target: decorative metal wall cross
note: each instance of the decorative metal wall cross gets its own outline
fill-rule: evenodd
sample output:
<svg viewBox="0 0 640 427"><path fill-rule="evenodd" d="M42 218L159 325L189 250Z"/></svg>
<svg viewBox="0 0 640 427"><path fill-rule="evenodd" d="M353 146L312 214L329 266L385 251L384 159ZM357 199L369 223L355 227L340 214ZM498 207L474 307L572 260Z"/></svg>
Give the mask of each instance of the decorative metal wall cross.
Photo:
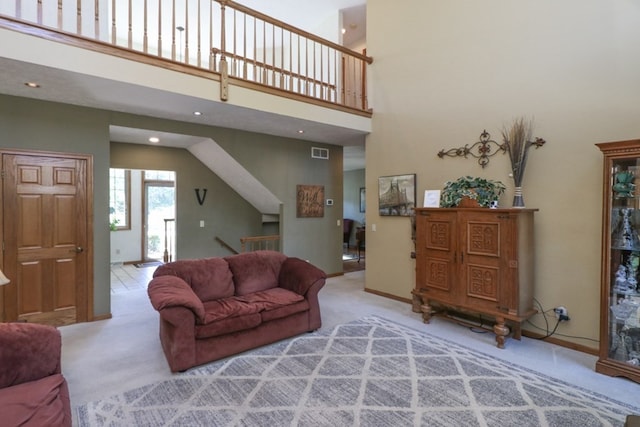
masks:
<svg viewBox="0 0 640 427"><path fill-rule="evenodd" d="M467 158L469 155L478 159L478 163L484 168L489 162L489 158L500 152L505 153L507 152L507 147L506 143L500 144L493 140L488 132L485 129L480 135L479 140L469 147L468 144L463 147L446 150L442 150L438 153L438 157L444 158L444 156L455 157L463 157Z"/></svg>

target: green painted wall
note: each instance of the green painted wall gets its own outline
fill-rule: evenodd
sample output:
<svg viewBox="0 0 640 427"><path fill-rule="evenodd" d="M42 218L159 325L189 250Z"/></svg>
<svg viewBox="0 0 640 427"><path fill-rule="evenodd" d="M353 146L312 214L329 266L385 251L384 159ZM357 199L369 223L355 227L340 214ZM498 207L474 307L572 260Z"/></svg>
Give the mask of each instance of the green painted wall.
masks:
<svg viewBox="0 0 640 427"><path fill-rule="evenodd" d="M343 203L342 199L343 175L342 147L237 130L123 114L113 114L111 124L210 138L219 145L283 202L280 225L283 253L310 261L329 274L342 272L341 251L341 227L336 222L342 218ZM296 218L296 188L298 184L324 185L326 198L334 199L334 206L325 206L325 213L323 218ZM145 168L146 159L154 159L156 146L136 146L137 160L133 157L122 164L114 157L113 167ZM239 237L262 233L262 226L252 223L246 234L225 234L229 242L238 241ZM187 188L187 207L195 202L194 188L203 188L206 178L202 177ZM311 159L311 147L329 148L329 160ZM233 227L238 218L232 211L238 207L231 206L225 216L225 227ZM169 155L163 159L149 160L155 164L154 168L171 164L173 157ZM197 209L195 213L183 213L190 222L200 220ZM198 247L192 241L190 250L199 253L206 250L204 246ZM181 242L177 253L182 257ZM192 173L191 168L186 166L186 173ZM273 232L273 225L264 228ZM208 193L206 205L213 194ZM225 199L219 199L218 203L225 204ZM204 167L197 160L198 167Z"/></svg>
<svg viewBox="0 0 640 427"><path fill-rule="evenodd" d="M87 154L93 156L94 228L94 314L98 316L110 313L109 264L108 190L109 147L108 112L8 96L0 95L0 148L5 148Z"/></svg>
<svg viewBox="0 0 640 427"><path fill-rule="evenodd" d="M342 147L240 131L138 116L15 97L0 95L0 148L12 148L88 154L94 157L94 315L99 316L110 313L109 267L110 245L108 222L108 170L110 166L140 169L168 169L177 171L177 252L180 259L229 254L212 239L217 235L239 249L239 237L262 234L261 215L185 149L167 148L111 142L109 138L109 125L128 126L211 138L226 150L283 202L281 221L283 252L309 260L330 274L341 272L341 229L335 222L342 218ZM296 218L295 200L297 183L324 185L326 197L334 199L334 206L326 207L324 218ZM310 159L311 146L330 148L330 161ZM197 203L194 188L208 188L207 199L202 207ZM201 219L205 221L204 230L198 226ZM273 224L266 229L273 230Z"/></svg>
<svg viewBox="0 0 640 427"><path fill-rule="evenodd" d="M236 131L230 138L215 139L218 143L270 190L283 202L283 213L281 223L283 239L283 251L288 254L294 254L321 267L329 274L343 271L340 248L341 236L341 226L337 223L342 217L343 204L342 197L343 180L342 161L342 147L313 143L302 143L298 140L262 135L261 139L256 139L256 135ZM334 200L333 206L325 206L324 218L296 218L296 188L297 184L314 185L324 185L325 198ZM329 160L311 159L311 146L329 148Z"/></svg>
<svg viewBox="0 0 640 427"><path fill-rule="evenodd" d="M261 234L261 214L197 159L186 149L111 142L111 167L134 169L170 170L176 172L176 253L178 259L195 258L207 256L226 256L232 254L213 239L218 236L238 251L240 250L239 237ZM208 189L203 206L199 205L194 188ZM200 220L204 221L205 227L200 227Z"/></svg>

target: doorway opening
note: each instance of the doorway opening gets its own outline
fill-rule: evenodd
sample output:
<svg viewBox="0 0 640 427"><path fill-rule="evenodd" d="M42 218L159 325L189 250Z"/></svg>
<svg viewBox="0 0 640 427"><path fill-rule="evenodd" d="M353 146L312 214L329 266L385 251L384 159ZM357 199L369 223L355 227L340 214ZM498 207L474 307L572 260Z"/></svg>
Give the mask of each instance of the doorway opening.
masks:
<svg viewBox="0 0 640 427"><path fill-rule="evenodd" d="M111 242L111 264L115 265L166 262L176 259L176 175L173 171L121 169L111 168L110 173L110 210Z"/></svg>
<svg viewBox="0 0 640 427"><path fill-rule="evenodd" d="M144 253L143 258L144 262L155 261L169 262L175 259L175 172L167 171L143 171L144 187L144 221L143 225L144 233L143 243Z"/></svg>

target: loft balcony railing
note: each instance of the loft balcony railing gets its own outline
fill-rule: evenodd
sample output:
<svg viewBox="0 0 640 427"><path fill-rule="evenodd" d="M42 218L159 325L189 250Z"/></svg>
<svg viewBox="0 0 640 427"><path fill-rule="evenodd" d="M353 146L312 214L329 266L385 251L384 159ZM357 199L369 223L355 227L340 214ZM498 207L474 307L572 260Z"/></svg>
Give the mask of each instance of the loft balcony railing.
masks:
<svg viewBox="0 0 640 427"><path fill-rule="evenodd" d="M154 64L170 66L174 70L177 63L212 73L221 83L220 99L227 100L230 84L242 85L361 114L370 115L367 97L366 66L373 61L365 52L359 53L309 33L229 0L0 0L0 17L5 22L18 23L69 36L65 40L78 40L80 46L86 46L86 40L144 54L158 60Z"/></svg>

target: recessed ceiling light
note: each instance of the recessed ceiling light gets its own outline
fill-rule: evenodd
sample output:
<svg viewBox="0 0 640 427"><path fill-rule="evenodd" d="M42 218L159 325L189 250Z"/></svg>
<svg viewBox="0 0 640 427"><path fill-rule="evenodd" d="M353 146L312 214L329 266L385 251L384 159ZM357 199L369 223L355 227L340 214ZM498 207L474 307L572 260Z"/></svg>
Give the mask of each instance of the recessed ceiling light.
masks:
<svg viewBox="0 0 640 427"><path fill-rule="evenodd" d="M150 137L149 140L149 142L154 143L158 143L160 141L158 137Z"/></svg>
<svg viewBox="0 0 640 427"><path fill-rule="evenodd" d="M197 116L203 115L202 114L202 112L198 111L194 111L193 114Z"/></svg>
<svg viewBox="0 0 640 427"><path fill-rule="evenodd" d="M346 33L346 29L344 28L342 28L341 31L342 34L345 34Z"/></svg>
<svg viewBox="0 0 640 427"><path fill-rule="evenodd" d="M303 134L304 132L304 130L298 130L299 135L300 134Z"/></svg>
<svg viewBox="0 0 640 427"><path fill-rule="evenodd" d="M38 88L41 86L37 83L33 82L25 82L27 83L23 83L27 86L31 88Z"/></svg>

